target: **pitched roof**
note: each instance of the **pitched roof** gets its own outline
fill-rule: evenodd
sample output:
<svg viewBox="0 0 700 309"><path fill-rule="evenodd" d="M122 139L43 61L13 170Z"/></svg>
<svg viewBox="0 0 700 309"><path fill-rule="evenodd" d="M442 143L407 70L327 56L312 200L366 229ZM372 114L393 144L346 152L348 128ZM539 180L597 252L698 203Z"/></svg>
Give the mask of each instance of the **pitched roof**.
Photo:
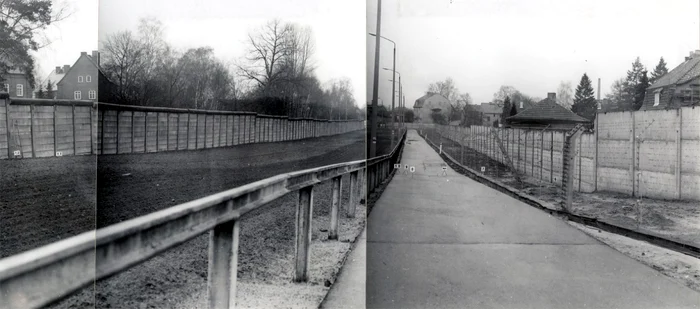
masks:
<svg viewBox="0 0 700 309"><path fill-rule="evenodd" d="M498 104L492 103L481 103L480 107L479 105L479 109L482 113L489 114L498 114L502 113L502 108L497 105Z"/></svg>
<svg viewBox="0 0 700 309"><path fill-rule="evenodd" d="M526 109L519 113L505 119L512 120L518 120L522 121L535 120L558 121L573 122L589 122L591 121L582 117L563 107L550 99L544 99L531 107Z"/></svg>
<svg viewBox="0 0 700 309"><path fill-rule="evenodd" d="M43 80L42 80L40 85L42 89L43 88L46 87L48 83L48 81L51 81L55 90L56 85L60 82L65 75L63 71L61 72L63 73L57 73L56 70L52 70L50 74ZM37 92L40 89L36 89Z"/></svg>
<svg viewBox="0 0 700 309"><path fill-rule="evenodd" d="M700 76L700 56L696 56L682 63L675 68L670 71L666 74L660 77L655 83L651 85L648 89L653 89L675 84L682 84L689 81L694 78Z"/></svg>
<svg viewBox="0 0 700 309"><path fill-rule="evenodd" d="M438 95L442 96L442 95L438 93L428 92L427 93L415 101L413 108L422 108L424 104L427 99L436 95Z"/></svg>

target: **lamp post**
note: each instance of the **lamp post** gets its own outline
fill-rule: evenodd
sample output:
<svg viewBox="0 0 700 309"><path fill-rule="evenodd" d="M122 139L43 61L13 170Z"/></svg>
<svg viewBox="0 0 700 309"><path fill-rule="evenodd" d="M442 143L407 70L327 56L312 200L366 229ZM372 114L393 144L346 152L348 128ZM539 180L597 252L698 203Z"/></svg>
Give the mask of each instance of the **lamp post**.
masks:
<svg viewBox="0 0 700 309"><path fill-rule="evenodd" d="M394 110L395 102L395 83L392 83L392 105L391 116L392 114L391 121L391 135L392 133L391 141L392 149L394 142L394 126L395 108ZM371 35L376 37L378 42L380 37L392 43L393 45L393 69L394 75L392 79L395 80L396 57L396 43L392 40L387 38L380 35L378 30L377 34L369 33ZM375 64L377 64L376 62L375 60Z"/></svg>
<svg viewBox="0 0 700 309"><path fill-rule="evenodd" d="M400 72L396 71L394 67L394 69L383 68L384 70L393 71L394 73L399 75L399 92L398 94L399 102L398 106L400 110L402 107L402 95L403 97L402 89L401 76ZM400 121L401 125L403 124L401 119ZM395 80L392 80L392 82L395 82ZM396 116L392 114L394 117ZM402 117L402 115L399 116Z"/></svg>
<svg viewBox="0 0 700 309"><path fill-rule="evenodd" d="M375 45L375 55L373 89L372 109L371 113L370 124L371 122L370 129L371 140L370 147L370 157L375 157L376 155L377 115L377 104L379 80L378 78L380 46L381 22L381 0L376 0L378 1L377 12L377 20L376 31L377 33Z"/></svg>

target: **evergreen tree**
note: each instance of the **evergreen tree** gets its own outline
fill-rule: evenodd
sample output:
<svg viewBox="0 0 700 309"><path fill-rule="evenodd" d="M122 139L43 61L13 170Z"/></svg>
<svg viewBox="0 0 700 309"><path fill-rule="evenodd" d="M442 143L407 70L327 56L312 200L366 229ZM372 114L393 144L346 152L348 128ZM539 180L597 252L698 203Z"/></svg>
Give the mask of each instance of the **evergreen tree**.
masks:
<svg viewBox="0 0 700 309"><path fill-rule="evenodd" d="M588 76L584 73L579 84L576 89L572 107L571 106L571 111L582 117L590 120L594 120L596 116L597 103L594 94L594 90L592 86L591 81Z"/></svg>
<svg viewBox="0 0 700 309"><path fill-rule="evenodd" d="M651 75L651 78L649 79L649 83L652 84L657 81L660 77L668 73L668 69L666 65L667 65L663 58L664 57L661 57L659 62L655 68Z"/></svg>
<svg viewBox="0 0 700 309"><path fill-rule="evenodd" d="M46 93L45 95L47 99L53 99L54 97L54 93L52 80L51 82L50 78L47 82Z"/></svg>
<svg viewBox="0 0 700 309"><path fill-rule="evenodd" d="M642 107L644 99L646 93L646 89L651 85L647 76L647 71L643 71L640 80L635 89L634 96L634 104L633 106L634 110L638 110Z"/></svg>
<svg viewBox="0 0 700 309"><path fill-rule="evenodd" d="M502 112L501 117L501 121L504 125L505 124L507 123L506 118L510 116L511 102L509 96L506 96L503 102Z"/></svg>
<svg viewBox="0 0 700 309"><path fill-rule="evenodd" d="M632 65L632 70L628 71L624 86L623 100L623 109L628 110L633 108L636 102L636 94L638 89L638 85L642 79L643 74L646 70L644 66L641 62L638 56L635 61Z"/></svg>
<svg viewBox="0 0 700 309"><path fill-rule="evenodd" d="M47 98L46 97L46 95L43 89L43 87L40 87L38 91L37 90L37 94L36 98L41 99Z"/></svg>
<svg viewBox="0 0 700 309"><path fill-rule="evenodd" d="M509 115L509 116L513 116L517 114L518 113L517 111L516 104L514 103L512 104L511 105L511 109Z"/></svg>

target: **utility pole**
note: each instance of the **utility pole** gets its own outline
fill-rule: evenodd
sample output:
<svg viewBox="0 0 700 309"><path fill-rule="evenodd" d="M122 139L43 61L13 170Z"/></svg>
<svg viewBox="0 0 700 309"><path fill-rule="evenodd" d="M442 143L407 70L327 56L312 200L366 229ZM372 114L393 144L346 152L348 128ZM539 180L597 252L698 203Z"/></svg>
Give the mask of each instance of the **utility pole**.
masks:
<svg viewBox="0 0 700 309"><path fill-rule="evenodd" d="M393 59L392 80L393 78L392 87L392 102L391 123L390 121L391 129L391 149L393 149L394 142L395 138L395 127L394 123L395 119L395 101L396 95L395 91L396 77L396 45L394 42L393 55ZM379 32L377 36L379 37Z"/></svg>
<svg viewBox="0 0 700 309"><path fill-rule="evenodd" d="M378 106L377 106L379 82L379 68L381 24L381 0L376 0L378 1L377 12L377 18L375 50L375 55L373 89L372 108L370 122L370 134L371 138L370 147L370 157L376 157L377 127L377 112Z"/></svg>

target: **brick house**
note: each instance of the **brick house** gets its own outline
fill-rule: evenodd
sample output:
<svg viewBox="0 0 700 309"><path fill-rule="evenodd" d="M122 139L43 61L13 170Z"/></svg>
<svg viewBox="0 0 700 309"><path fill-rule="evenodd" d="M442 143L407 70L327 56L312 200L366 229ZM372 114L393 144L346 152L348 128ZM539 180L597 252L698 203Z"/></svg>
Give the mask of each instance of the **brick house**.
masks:
<svg viewBox="0 0 700 309"><path fill-rule="evenodd" d="M448 119L448 117L451 107L449 100L442 95L437 93L428 92L423 96L416 100L414 104L413 109L415 117L415 122L424 123L433 123L433 120L431 116L432 112L438 112L443 114L445 119Z"/></svg>
<svg viewBox="0 0 700 309"><path fill-rule="evenodd" d="M580 123L591 123L591 120L586 119L578 115L556 103L556 93L548 93L547 98L535 104L529 108L525 109L513 116L508 117L509 127L518 128L543 128L547 127L554 130L570 130Z"/></svg>
<svg viewBox="0 0 700 309"><path fill-rule="evenodd" d="M647 88L641 110L675 109L684 106L691 106L700 104L700 50L696 50L686 57L685 61L661 77L653 84Z"/></svg>
<svg viewBox="0 0 700 309"><path fill-rule="evenodd" d="M57 99L84 100L98 101L98 90L107 89L104 84L111 84L100 69L99 64L99 51L92 51L92 55L88 55L87 52L81 52L80 56L73 66L68 69L64 74L63 78L57 83Z"/></svg>
<svg viewBox="0 0 700 309"><path fill-rule="evenodd" d="M10 97L25 98L33 98L33 90L27 77L24 72L18 69L11 69L5 74L0 76L0 92L9 92Z"/></svg>

